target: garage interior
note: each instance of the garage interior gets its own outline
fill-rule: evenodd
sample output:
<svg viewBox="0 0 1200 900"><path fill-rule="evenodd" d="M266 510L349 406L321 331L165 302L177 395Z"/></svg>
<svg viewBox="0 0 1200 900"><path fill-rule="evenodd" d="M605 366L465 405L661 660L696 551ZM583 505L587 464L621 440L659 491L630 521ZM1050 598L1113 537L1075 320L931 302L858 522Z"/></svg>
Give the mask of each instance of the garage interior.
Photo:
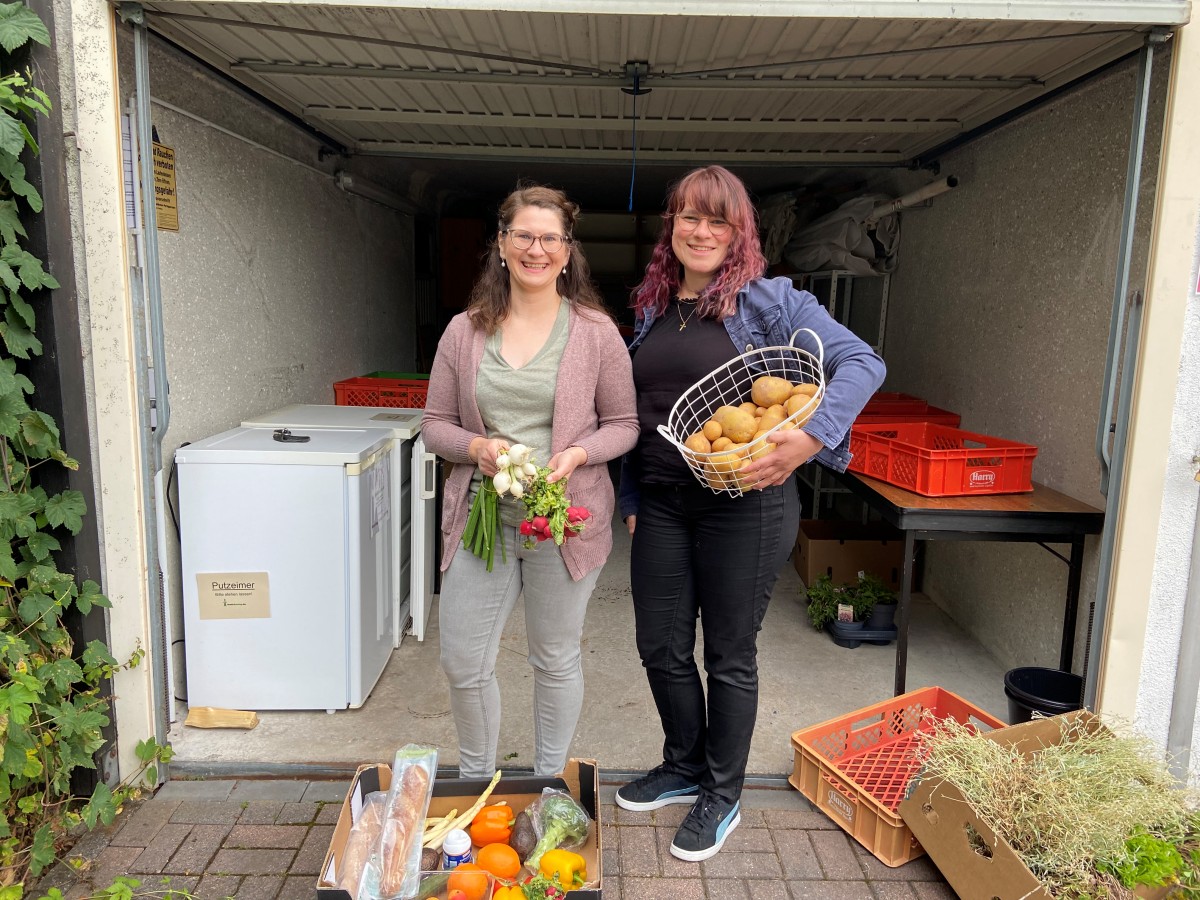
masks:
<svg viewBox="0 0 1200 900"><path fill-rule="evenodd" d="M618 320L628 321L627 297L648 258L668 185L693 167L718 162L743 177L763 210L784 208L790 234L862 194L896 198L952 175L955 189L902 213L878 344L889 368L885 390L909 392L962 415L964 428L1038 445L1033 479L1103 509L1094 445L1123 227L1127 167L1145 46L1153 46L1138 206L1132 216L1131 289L1142 279L1170 45L1151 12L1116 3L1117 22L680 16L178 2L148 4L151 107L156 140L175 149L179 231L160 231L161 297L172 413L163 453L288 403L332 403L332 382L373 371L427 371L441 326L460 309L501 199L523 178L564 188L583 208L581 246ZM1013 665L1057 665L1065 566L1039 546L980 543L927 544L911 633L909 687L938 684L1003 717L1003 672ZM185 728L186 690L181 664L172 674L174 770L191 774L349 770L410 740L436 744L443 766L457 761L435 630L422 644L406 638L362 710L260 714L260 726L248 733ZM839 648L807 624L799 579L789 565L783 572L760 641L761 701L749 771L767 778L791 771L790 732L890 696L894 647ZM619 540L593 599L585 632L586 707L573 750L617 771L646 769L659 761L652 702L633 647L626 540ZM520 608L506 630L500 667L505 708L499 765L526 769L533 755ZM166 597L172 658L182 660L178 534L168 525ZM1087 602L1095 593L1098 541L1089 538L1075 657L1078 672L1088 644ZM131 28L119 26L124 102L135 89ZM777 239L772 271L796 275ZM846 515L845 497L826 498Z"/></svg>

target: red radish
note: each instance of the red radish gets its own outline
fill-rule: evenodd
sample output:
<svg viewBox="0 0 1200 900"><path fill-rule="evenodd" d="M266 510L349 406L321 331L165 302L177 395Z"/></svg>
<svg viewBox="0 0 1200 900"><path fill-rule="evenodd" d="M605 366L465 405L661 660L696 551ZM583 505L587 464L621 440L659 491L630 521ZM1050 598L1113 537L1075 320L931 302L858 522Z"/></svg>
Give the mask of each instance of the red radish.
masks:
<svg viewBox="0 0 1200 900"><path fill-rule="evenodd" d="M548 520L546 516L535 516L532 520L532 526L535 531L544 531L548 526Z"/></svg>
<svg viewBox="0 0 1200 900"><path fill-rule="evenodd" d="M519 529L519 533L524 536L531 536L533 533L533 525L529 520L525 520L520 523Z"/></svg>

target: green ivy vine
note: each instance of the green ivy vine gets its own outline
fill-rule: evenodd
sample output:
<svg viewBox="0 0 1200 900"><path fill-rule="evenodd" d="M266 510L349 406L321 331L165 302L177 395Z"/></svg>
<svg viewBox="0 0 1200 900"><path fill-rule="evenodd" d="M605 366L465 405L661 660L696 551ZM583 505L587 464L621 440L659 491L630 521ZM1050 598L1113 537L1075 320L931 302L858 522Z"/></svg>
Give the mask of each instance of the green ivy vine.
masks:
<svg viewBox="0 0 1200 900"><path fill-rule="evenodd" d="M79 464L64 451L54 418L28 405L35 388L19 363L43 352L36 334L36 306L46 303L58 282L22 244L28 237L24 224L42 212L42 198L27 178L22 158L39 153L30 125L52 108L48 95L34 84L31 70L15 71L14 54L31 41L49 47L51 37L44 23L20 1L0 5L0 308L0 611L0 900L17 900L24 896L24 881L46 871L76 828L111 822L126 801L139 792L139 784L156 784L158 763L170 760L171 750L148 739L136 748L141 768L116 788L100 782L89 797L73 797L70 781L76 769L95 769L94 756L104 743L101 729L109 724L109 707L100 687L118 670L140 664L144 650L119 663L100 640L75 647L63 619L72 608L82 615L111 604L94 581L77 582L72 573L58 570L55 555L61 548L60 537L79 534L87 508L83 494L72 489L50 494L39 483L40 470L49 465L75 470Z"/></svg>

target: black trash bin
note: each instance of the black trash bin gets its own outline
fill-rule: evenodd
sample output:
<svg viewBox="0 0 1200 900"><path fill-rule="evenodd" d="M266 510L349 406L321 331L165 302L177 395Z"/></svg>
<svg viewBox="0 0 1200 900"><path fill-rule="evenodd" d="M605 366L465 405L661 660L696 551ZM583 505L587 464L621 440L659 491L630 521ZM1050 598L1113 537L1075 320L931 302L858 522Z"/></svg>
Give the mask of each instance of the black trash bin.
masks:
<svg viewBox="0 0 1200 900"><path fill-rule="evenodd" d="M1014 725L1030 721L1034 712L1051 716L1080 709L1082 705L1083 678L1072 673L1044 667L1023 667L1010 670L1005 674L1004 681L1009 713L1009 723Z"/></svg>

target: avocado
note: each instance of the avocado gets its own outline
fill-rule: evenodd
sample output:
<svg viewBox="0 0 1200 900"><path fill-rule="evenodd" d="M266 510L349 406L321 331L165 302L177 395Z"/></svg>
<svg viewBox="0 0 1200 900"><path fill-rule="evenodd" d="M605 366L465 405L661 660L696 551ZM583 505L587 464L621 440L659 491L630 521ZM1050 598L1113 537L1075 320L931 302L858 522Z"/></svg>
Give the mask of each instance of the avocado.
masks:
<svg viewBox="0 0 1200 900"><path fill-rule="evenodd" d="M511 847L516 851L523 863L532 852L538 841L538 837L535 831L531 820L527 812L523 811L516 816L509 842Z"/></svg>

